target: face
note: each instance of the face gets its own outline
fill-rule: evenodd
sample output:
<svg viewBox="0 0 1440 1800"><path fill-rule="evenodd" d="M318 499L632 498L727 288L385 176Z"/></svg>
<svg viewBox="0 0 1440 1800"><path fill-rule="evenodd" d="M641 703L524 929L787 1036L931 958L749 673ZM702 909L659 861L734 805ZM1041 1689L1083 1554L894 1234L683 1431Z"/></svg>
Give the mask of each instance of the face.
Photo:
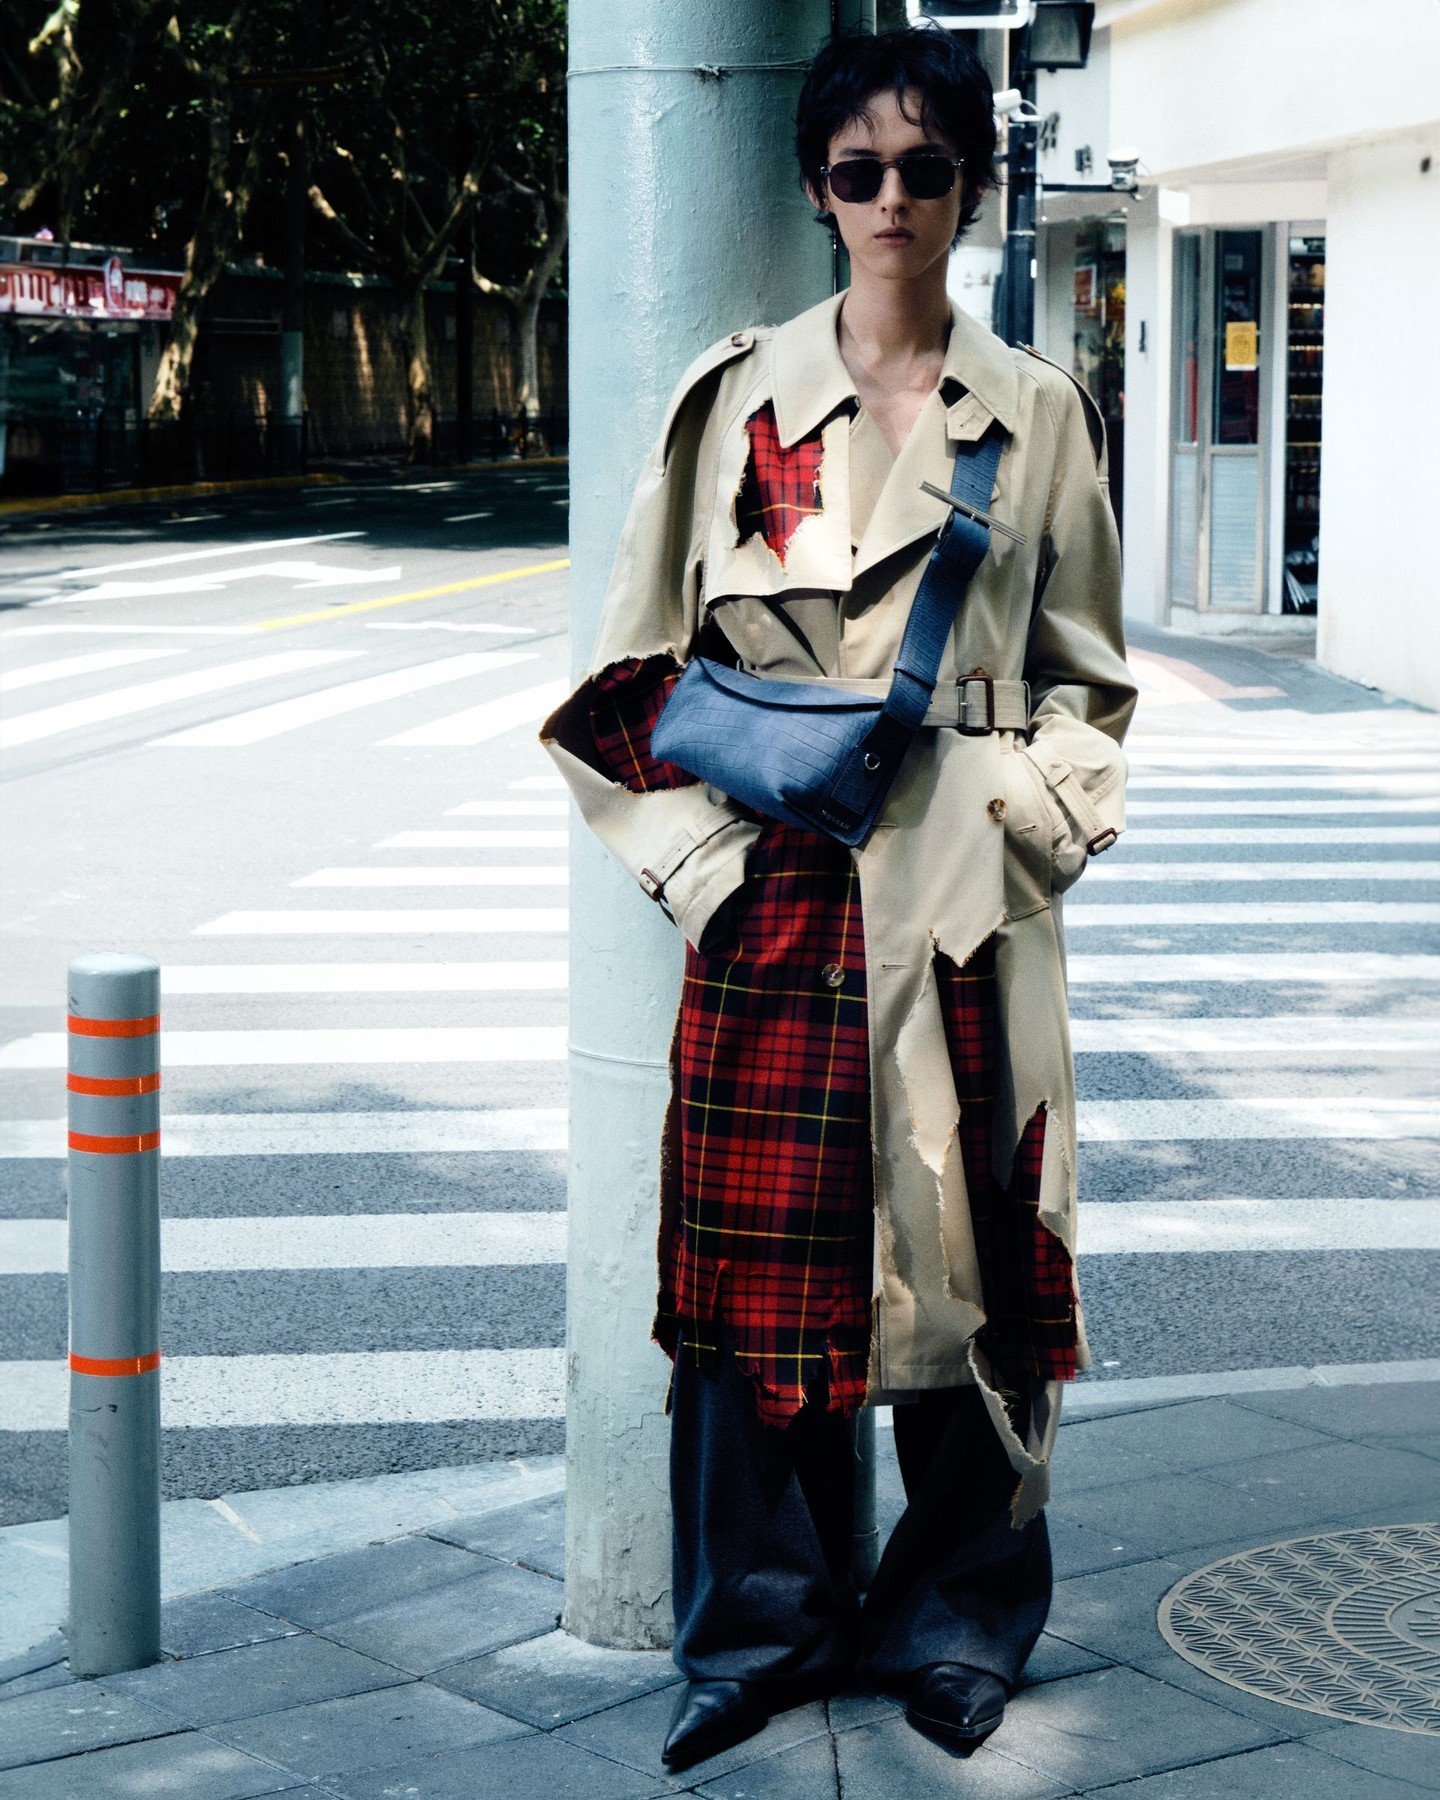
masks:
<svg viewBox="0 0 1440 1800"><path fill-rule="evenodd" d="M808 187L813 202L833 215L852 262L852 270L883 279L912 279L937 260L947 257L957 228L963 195L963 171L957 170L952 190L938 199L915 199L907 192L897 168L884 169L879 192L872 201L847 203L835 196L828 182L820 193ZM913 151L926 150L957 158L957 148L935 128L928 130L921 124L922 95L907 87L901 106L893 89L881 90L865 101L869 117L852 121L831 137L825 162L832 168L855 158L876 158L886 162Z"/></svg>

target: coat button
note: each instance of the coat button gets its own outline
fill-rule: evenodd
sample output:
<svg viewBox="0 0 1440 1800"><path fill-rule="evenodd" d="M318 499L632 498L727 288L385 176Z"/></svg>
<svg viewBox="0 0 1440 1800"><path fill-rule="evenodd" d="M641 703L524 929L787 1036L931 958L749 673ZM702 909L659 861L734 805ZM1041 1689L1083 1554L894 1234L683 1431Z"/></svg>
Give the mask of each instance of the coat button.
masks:
<svg viewBox="0 0 1440 1800"><path fill-rule="evenodd" d="M987 812L992 819L998 822L1004 819L1006 812L1006 804L1003 798L994 797L987 804Z"/></svg>
<svg viewBox="0 0 1440 1800"><path fill-rule="evenodd" d="M826 985L833 989L842 986L845 978L845 972L840 965L832 963L825 966L821 972L822 979Z"/></svg>

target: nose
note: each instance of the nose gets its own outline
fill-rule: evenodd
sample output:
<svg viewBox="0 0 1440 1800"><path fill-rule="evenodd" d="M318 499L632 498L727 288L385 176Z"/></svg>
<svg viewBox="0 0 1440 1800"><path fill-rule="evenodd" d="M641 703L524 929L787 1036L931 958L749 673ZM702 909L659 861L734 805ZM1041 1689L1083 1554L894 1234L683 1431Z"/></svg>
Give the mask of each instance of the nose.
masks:
<svg viewBox="0 0 1440 1800"><path fill-rule="evenodd" d="M892 210L905 204L909 197L902 180L898 168L892 166L883 170L880 190L877 196L877 203Z"/></svg>

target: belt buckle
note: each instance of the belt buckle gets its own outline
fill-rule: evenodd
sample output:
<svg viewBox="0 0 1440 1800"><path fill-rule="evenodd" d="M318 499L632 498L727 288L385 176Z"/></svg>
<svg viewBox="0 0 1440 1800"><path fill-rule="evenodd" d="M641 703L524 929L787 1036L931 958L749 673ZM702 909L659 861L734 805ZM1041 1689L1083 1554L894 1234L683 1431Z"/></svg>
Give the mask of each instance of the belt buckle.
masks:
<svg viewBox="0 0 1440 1800"><path fill-rule="evenodd" d="M994 678L989 675L971 675L960 678L958 685L960 690L960 717L956 729L963 735L985 735L995 730L995 711ZM966 689L968 682L979 681L984 687L986 698L986 724L973 726L966 722L968 706Z"/></svg>
<svg viewBox="0 0 1440 1800"><path fill-rule="evenodd" d="M638 879L639 884L646 897L654 901L658 902L662 899L664 884L649 867L641 868Z"/></svg>
<svg viewBox="0 0 1440 1800"><path fill-rule="evenodd" d="M1087 840L1087 854L1096 855L1107 849L1117 841L1119 833L1113 828L1106 828Z"/></svg>

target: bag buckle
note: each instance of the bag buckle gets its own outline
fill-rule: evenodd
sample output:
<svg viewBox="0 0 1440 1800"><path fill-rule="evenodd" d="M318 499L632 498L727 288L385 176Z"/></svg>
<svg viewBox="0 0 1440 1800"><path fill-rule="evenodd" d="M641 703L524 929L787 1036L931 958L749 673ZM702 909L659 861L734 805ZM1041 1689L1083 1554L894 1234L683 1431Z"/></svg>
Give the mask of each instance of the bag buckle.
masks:
<svg viewBox="0 0 1440 1800"><path fill-rule="evenodd" d="M988 675L967 675L959 679L960 697L959 717L956 728L962 735L985 735L995 730L995 711L994 678ZM986 722L980 726L967 724L968 706L967 684L971 682L979 682L984 687L986 702Z"/></svg>

